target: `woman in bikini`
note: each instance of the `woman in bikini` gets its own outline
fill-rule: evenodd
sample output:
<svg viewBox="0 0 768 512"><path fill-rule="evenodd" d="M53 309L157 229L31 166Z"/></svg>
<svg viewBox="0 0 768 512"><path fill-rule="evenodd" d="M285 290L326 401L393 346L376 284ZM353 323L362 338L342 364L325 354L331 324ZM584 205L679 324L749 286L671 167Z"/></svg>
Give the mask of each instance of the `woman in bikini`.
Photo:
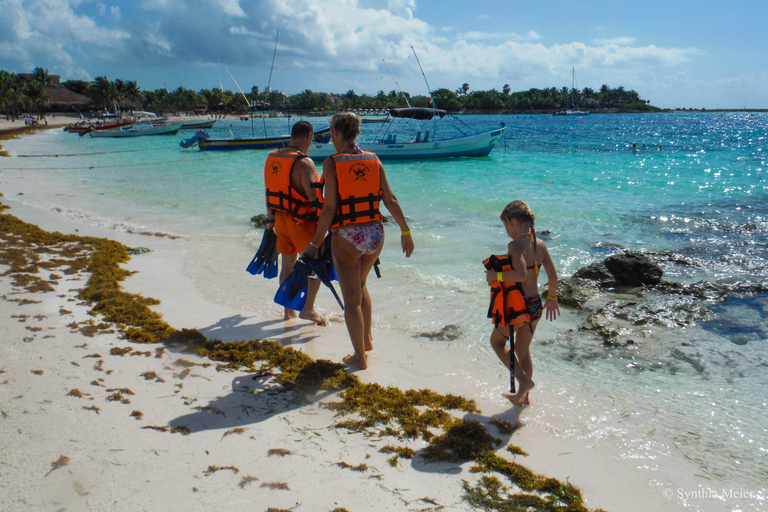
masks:
<svg viewBox="0 0 768 512"><path fill-rule="evenodd" d="M520 386L516 394L503 394L516 405L529 406L528 393L534 387L532 361L529 349L537 324L545 310L547 320L555 320L560 313L557 301L557 273L545 243L536 239L535 230L535 217L527 203L518 200L508 204L500 216L508 235L512 240L508 245L508 253L512 269L502 272L486 271L486 279L489 286L498 281L505 283L521 282L525 306L530 321L493 328L490 341L494 350L503 363L509 368L513 361L512 354L506 342L510 335L514 336L514 349L517 360L515 375ZM546 271L548 279L548 295L543 304L538 289L538 274L541 267Z"/></svg>
<svg viewBox="0 0 768 512"><path fill-rule="evenodd" d="M324 202L314 237L303 253L315 257L328 229L332 234L332 254L345 306L345 323L355 352L342 359L347 365L362 369L367 369L367 351L373 350L371 329L372 306L366 283L367 277L383 248L384 231L379 210L380 201L384 204L401 229L401 247L407 258L414 251L414 243L403 212L388 182L384 168L374 153L362 151L355 142L360 132L360 118L352 113L336 114L331 121L331 138L337 153L324 161L321 181L324 185Z"/></svg>

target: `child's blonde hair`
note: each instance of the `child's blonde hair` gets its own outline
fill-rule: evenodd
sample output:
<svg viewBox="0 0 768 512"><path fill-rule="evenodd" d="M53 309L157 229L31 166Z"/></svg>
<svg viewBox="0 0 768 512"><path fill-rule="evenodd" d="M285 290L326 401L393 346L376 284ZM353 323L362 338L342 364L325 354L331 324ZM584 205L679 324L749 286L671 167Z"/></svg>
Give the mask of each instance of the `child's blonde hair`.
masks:
<svg viewBox="0 0 768 512"><path fill-rule="evenodd" d="M521 200L516 200L511 202L505 207L500 216L502 222L514 219L521 221L528 221L530 224L530 228L533 238L534 250L536 250L535 216L527 203Z"/></svg>

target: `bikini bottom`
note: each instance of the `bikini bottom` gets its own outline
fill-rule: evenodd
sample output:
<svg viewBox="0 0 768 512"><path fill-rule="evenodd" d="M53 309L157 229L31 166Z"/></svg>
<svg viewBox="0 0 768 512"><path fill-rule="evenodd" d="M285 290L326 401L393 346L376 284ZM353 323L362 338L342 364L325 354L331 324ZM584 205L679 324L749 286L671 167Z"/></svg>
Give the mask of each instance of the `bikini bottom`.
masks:
<svg viewBox="0 0 768 512"><path fill-rule="evenodd" d="M377 252L383 243L384 237L384 231L382 223L376 223L360 226L356 226L344 227L334 230L334 233L340 236L349 242L359 251L363 254L371 254Z"/></svg>

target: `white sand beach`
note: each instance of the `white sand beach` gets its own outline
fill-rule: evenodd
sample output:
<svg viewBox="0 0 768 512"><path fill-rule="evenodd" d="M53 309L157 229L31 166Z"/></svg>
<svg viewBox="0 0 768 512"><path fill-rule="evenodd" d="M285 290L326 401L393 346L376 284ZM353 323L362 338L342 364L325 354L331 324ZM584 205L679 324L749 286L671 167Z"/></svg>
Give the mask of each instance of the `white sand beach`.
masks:
<svg viewBox="0 0 768 512"><path fill-rule="evenodd" d="M0 461L0 509L10 511L265 510L473 510L462 498L462 480L474 485L482 475L468 471L474 463L424 463L417 455L427 443L418 439L407 444L417 452L413 460L400 459L394 468L379 449L388 444L405 445L384 436L368 436L333 427L338 420L323 404L337 400L336 395L305 396L282 390L274 379L247 372L217 371L216 363L199 355L153 344L127 342L117 333L89 336L69 325L88 321L90 307L75 297L89 275L81 272L58 279L54 291L31 293L13 284L8 275L0 277ZM9 214L47 230L115 240L127 246L148 248L121 267L135 273L122 283L124 290L162 301L154 307L173 328L197 329L209 338L225 341L271 339L319 359L339 361L351 348L338 308L329 296L319 303L321 311L332 319L328 327L316 327L305 321L282 321L279 307L270 303L276 283L244 274L243 265L252 255L250 247L223 251L214 241L127 233L38 205L53 200L52 193L28 183L13 189L0 188ZM688 476L654 478L654 473L623 457L620 447L567 438L526 426L526 411L511 407L497 396L473 396L482 414L471 414L485 424L495 417L524 425L513 434L502 435L489 425L489 431L503 440L498 453L540 474L570 483L582 490L585 506L613 511L684 510L676 500L668 500L662 491L691 485ZM497 379L502 371L471 359L449 369L431 355L445 345L377 328L369 370L355 373L362 381L408 389L429 388L439 393L462 393L476 388L451 376L476 374L478 379ZM573 398L539 394L533 408L547 408L547 402ZM503 448L510 443L523 448L529 456L512 456ZM242 304L227 297L254 296L254 304Z"/></svg>

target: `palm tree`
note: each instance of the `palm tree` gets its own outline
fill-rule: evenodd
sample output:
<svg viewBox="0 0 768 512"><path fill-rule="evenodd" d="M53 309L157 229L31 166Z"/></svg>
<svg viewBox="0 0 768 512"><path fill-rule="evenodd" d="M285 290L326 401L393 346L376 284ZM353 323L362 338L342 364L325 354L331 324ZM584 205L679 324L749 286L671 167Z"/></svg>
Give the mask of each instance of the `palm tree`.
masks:
<svg viewBox="0 0 768 512"><path fill-rule="evenodd" d="M125 87L125 95L128 100L136 101L140 104L143 103L143 94L140 88L135 81L127 81Z"/></svg>
<svg viewBox="0 0 768 512"><path fill-rule="evenodd" d="M6 101L11 111L11 121L15 120L18 116L18 109L29 106L31 103L29 97L26 95L22 81L15 73L12 77L12 84L8 89L6 95Z"/></svg>
<svg viewBox="0 0 768 512"><path fill-rule="evenodd" d="M33 81L42 85L43 86L47 86L52 85L52 79L48 72L48 70L40 67L36 67L32 73L33 77Z"/></svg>
<svg viewBox="0 0 768 512"><path fill-rule="evenodd" d="M107 77L102 76L97 78L91 85L92 99L93 103L98 107L102 107L107 110L117 102L118 98L118 92L115 83L111 82Z"/></svg>
<svg viewBox="0 0 768 512"><path fill-rule="evenodd" d="M42 118L42 111L50 102L50 98L47 94L45 85L37 82L27 82L25 89L26 95L28 98L30 105L37 108L38 120Z"/></svg>

